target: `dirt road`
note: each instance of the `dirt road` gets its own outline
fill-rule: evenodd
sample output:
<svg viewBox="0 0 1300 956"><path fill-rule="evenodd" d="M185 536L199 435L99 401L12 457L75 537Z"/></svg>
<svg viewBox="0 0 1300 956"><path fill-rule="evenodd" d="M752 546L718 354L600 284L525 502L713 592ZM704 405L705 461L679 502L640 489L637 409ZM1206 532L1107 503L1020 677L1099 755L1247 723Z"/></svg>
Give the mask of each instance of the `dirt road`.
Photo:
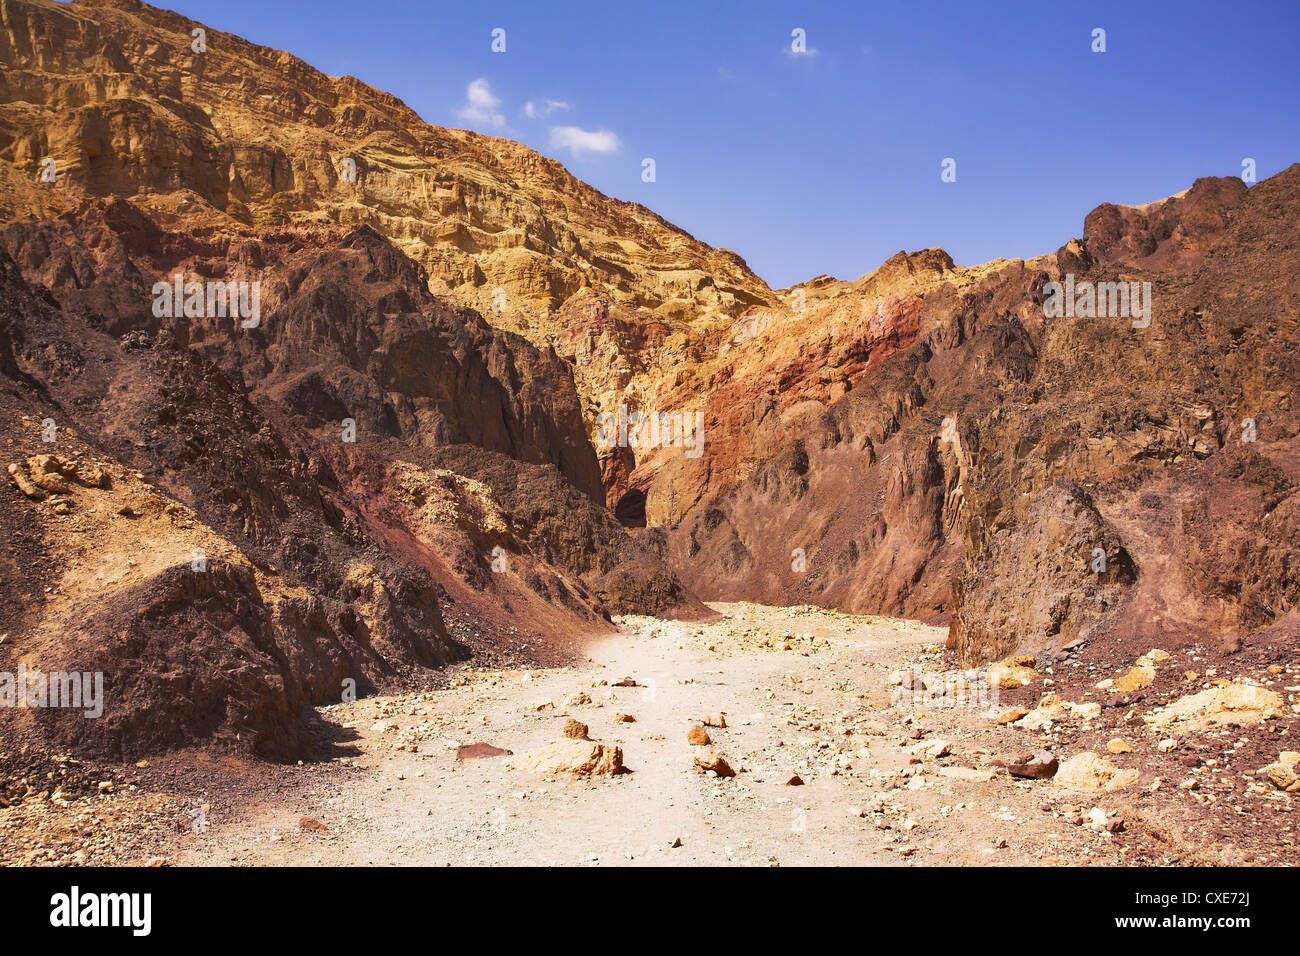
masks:
<svg viewBox="0 0 1300 956"><path fill-rule="evenodd" d="M329 717L356 732L356 753L333 775L317 776L299 795L226 821L215 813L203 833L183 833L167 855L178 864L378 864L745 865L1123 862L1134 842L1069 820L1094 803L1043 782L1015 780L989 764L1006 734L985 709L924 709L890 704L896 673L918 667L932 671L946 631L916 623L809 609L779 609L740 604L714 606L724 617L706 624L625 618L619 633L594 644L582 666L553 670L464 673L444 692L367 699L326 709ZM621 747L628 773L604 777L548 779L513 766L508 755L458 759L457 748L480 742L520 754L560 737L567 716L587 723L591 739ZM723 780L695 767L687 732L704 714L725 713L726 728L707 728L714 745L740 773Z"/></svg>

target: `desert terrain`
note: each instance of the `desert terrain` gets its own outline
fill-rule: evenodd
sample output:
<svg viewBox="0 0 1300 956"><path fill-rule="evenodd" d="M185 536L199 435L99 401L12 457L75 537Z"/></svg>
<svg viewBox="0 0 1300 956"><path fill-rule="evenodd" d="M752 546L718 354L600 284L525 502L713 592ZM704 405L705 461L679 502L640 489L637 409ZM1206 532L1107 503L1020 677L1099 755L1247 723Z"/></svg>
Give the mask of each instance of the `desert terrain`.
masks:
<svg viewBox="0 0 1300 956"><path fill-rule="evenodd" d="M557 162L509 139L429 124L394 95L135 0L0 0L0 674L98 674L105 690L96 707L0 706L0 861L16 864L951 864L1295 864L1300 734L1300 163L1249 186L1240 176L1204 175L1164 199L1079 209L1079 232L1035 256L961 265L940 247L900 251L852 280L823 275L774 290L734 252L703 243L644 206L604 195Z"/></svg>
<svg viewBox="0 0 1300 956"><path fill-rule="evenodd" d="M1298 832L1292 797L1269 780L1287 770L1262 763L1299 721L1296 668L1279 668L1259 697L1291 702L1272 717L1213 692L1239 686L1231 667L1190 677L1182 668L1207 667L1203 656L1161 660L1145 693L1117 706L1114 695L1093 689L1034 707L1038 690L1019 685L981 699L934 701L900 684L941 681L946 630L913 622L800 607L720 604L707 624L626 617L616 634L593 640L570 665L545 668L451 667L444 687L327 706L318 759L288 768L182 752L139 764L105 790L96 783L82 799L27 802L0 815L6 862L153 865L736 865L1263 865L1293 862ZM1077 686L1070 679L1141 682L1142 665L1110 673L1066 659L1038 677L1051 689ZM1007 768L1044 749L1062 765L1054 777L1013 775ZM1157 716L1191 698L1207 702L1187 709L1187 719L1162 726Z"/></svg>

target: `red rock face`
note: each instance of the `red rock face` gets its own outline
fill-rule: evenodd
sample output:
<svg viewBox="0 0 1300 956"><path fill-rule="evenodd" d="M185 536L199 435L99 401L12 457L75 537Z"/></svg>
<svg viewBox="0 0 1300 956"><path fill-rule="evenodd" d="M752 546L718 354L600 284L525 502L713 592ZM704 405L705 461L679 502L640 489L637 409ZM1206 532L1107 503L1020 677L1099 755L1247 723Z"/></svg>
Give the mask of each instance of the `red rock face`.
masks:
<svg viewBox="0 0 1300 956"><path fill-rule="evenodd" d="M1153 215L1130 220L1137 237L1125 232L1095 255L1087 239L1083 250L1098 262L1115 261L1154 288L1152 326L1138 330L1108 319L1049 322L1036 344L1038 372L1025 389L1008 396L995 416L982 423L966 528L967 557L954 627L955 642L969 657L991 656L1006 648L1055 643L1055 632L1041 623L1045 608L1063 618L1062 633L1080 633L1099 645L1200 639L1229 645L1287 614L1300 596L1291 526L1297 501L1297 310L1287 291L1300 265L1295 209L1300 201L1300 168L1294 167L1245 193L1230 181L1199 181L1182 201L1187 218L1157 230L1182 242L1177 256L1138 237L1151 234ZM1085 488L1097 512L1059 509L1054 539L1026 550L1023 544L1047 525L1047 515L1033 513L1067 479ZM1136 579L1093 574L1072 538L1080 532L1123 551L1136 568ZM1015 592L996 556L1008 546L1039 561L1038 570L1015 575ZM1115 256L1120 247L1145 253L1136 266ZM1116 268L1102 264L1094 274L1111 279ZM1141 266L1154 258L1161 270Z"/></svg>
<svg viewBox="0 0 1300 956"><path fill-rule="evenodd" d="M797 373L770 375L757 403L725 402L719 427L725 476L710 455L708 491L670 532L674 561L703 596L821 604L953 621L952 642L965 661L990 660L1015 650L1051 652L1074 640L1134 649L1157 638L1231 645L1293 609L1298 596L1290 523L1297 498L1297 326L1295 209L1300 202L1300 168L1295 167L1247 192L1237 180L1201 180L1183 196L1139 209L1103 206L1086 218L1085 237L1038 261L1000 264L964 286L942 275L916 298L917 332L902 309L895 338L874 350L846 393L833 400ZM1079 282L1150 282L1153 314L1149 328L1134 328L1130 317L1044 317L1044 286L1071 272ZM1105 573L1092 570L1097 549L1107 558ZM1246 418L1253 419L1255 441L1244 440Z"/></svg>

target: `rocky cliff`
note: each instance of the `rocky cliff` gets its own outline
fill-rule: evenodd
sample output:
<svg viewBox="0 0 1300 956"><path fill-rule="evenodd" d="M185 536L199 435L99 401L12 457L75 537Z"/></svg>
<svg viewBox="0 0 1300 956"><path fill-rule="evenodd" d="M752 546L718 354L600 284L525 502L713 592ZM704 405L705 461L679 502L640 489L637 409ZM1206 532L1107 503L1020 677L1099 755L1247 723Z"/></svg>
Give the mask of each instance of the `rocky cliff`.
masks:
<svg viewBox="0 0 1300 956"><path fill-rule="evenodd" d="M120 755L214 737L284 758L309 746L305 707L337 698L343 684L422 679L456 656L557 655L616 611L699 616L704 598L815 604L950 622L953 651L968 663L1025 652L1118 654L1153 640L1207 642L1225 651L1295 626L1300 574L1297 540L1300 166L1247 190L1238 179L1201 179L1180 195L1139 207L1104 205L1085 217L1081 236L1038 258L961 267L939 248L901 253L852 282L825 277L772 291L733 253L708 247L641 207L599 194L551 160L511 141L430 126L392 96L224 34L169 13L135 2L0 1L0 396L12 486L0 499L2 662L103 669L118 681L112 712L92 725L46 717L34 729Z"/></svg>

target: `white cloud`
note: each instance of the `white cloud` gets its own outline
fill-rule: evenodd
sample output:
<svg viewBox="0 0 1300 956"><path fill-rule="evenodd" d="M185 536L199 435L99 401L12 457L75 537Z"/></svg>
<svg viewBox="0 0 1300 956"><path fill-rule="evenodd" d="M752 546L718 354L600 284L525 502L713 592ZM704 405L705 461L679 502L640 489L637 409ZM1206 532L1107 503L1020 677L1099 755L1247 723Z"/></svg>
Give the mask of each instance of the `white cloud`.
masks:
<svg viewBox="0 0 1300 956"><path fill-rule="evenodd" d="M559 110L569 110L570 106L567 102L548 98L539 104L531 100L526 103L523 111L525 116L531 119L550 114Z"/></svg>
<svg viewBox="0 0 1300 956"><path fill-rule="evenodd" d="M467 104L457 112L459 118L473 124L482 125L500 128L505 126L505 116L499 111L500 101L491 91L487 78L478 78L470 83L467 88Z"/></svg>
<svg viewBox="0 0 1300 956"><path fill-rule="evenodd" d="M550 146L554 149L569 149L577 158L588 152L599 153L612 153L618 151L622 145L619 139L613 132L608 130L588 131L576 126L561 126L550 129Z"/></svg>

